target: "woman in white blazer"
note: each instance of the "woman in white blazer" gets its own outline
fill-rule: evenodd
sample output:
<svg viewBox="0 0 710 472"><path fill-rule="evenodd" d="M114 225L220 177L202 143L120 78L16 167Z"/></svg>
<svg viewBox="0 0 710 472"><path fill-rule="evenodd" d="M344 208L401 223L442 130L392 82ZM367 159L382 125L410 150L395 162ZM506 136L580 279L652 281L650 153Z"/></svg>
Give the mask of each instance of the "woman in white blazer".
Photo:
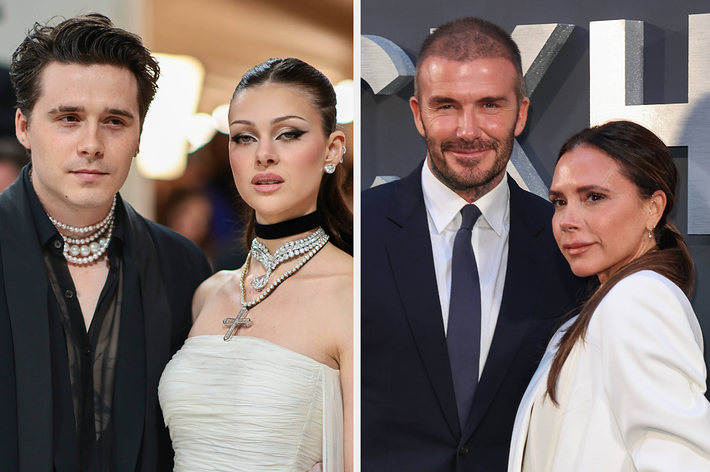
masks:
<svg viewBox="0 0 710 472"><path fill-rule="evenodd" d="M710 403L705 399L706 379L702 336L698 321L684 291L692 290L694 266L682 237L668 216L673 207L678 174L669 151L659 138L638 124L619 120L581 131L562 146L549 195L556 209L552 226L559 246L577 276L597 275L601 284L578 313L555 334L522 400L514 426L508 472L710 472Z"/></svg>

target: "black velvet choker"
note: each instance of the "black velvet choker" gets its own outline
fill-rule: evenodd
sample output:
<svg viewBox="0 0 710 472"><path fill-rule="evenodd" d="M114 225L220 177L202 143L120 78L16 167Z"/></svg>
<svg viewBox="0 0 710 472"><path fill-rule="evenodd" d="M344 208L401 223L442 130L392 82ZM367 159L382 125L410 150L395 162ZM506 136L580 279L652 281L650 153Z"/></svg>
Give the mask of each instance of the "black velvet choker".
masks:
<svg viewBox="0 0 710 472"><path fill-rule="evenodd" d="M255 233L257 237L269 240L285 238L311 230L321 226L322 222L318 211L289 220L269 225L262 225L255 221Z"/></svg>

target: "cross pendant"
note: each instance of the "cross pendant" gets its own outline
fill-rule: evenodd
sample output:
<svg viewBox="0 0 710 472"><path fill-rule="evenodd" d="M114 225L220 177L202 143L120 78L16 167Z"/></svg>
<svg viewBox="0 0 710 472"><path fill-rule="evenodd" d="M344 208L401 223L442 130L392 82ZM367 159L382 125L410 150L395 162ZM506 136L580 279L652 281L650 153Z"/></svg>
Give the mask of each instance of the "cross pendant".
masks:
<svg viewBox="0 0 710 472"><path fill-rule="evenodd" d="M226 318L222 321L224 325L231 325L224 337L224 341L229 341L233 335L239 327L248 327L252 324L250 319L245 317L249 310L245 307L242 307L239 313L236 318Z"/></svg>

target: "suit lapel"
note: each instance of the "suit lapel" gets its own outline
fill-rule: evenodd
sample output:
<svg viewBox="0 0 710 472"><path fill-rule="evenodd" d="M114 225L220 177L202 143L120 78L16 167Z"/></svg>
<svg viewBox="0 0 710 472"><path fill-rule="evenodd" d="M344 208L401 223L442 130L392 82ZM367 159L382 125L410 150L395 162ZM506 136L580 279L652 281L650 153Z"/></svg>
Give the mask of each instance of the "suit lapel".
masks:
<svg viewBox="0 0 710 472"><path fill-rule="evenodd" d="M146 417L141 465L143 470L157 470L160 450L158 439L158 428L165 427L156 415L159 410L158 399L158 384L163 370L171 355L172 314L162 277L160 263L155 246L146 224L132 208L124 202L130 234L131 253L139 273L142 310L144 317L146 377L145 413Z"/></svg>
<svg viewBox="0 0 710 472"><path fill-rule="evenodd" d="M23 180L21 176L13 185L0 195L0 240L5 288L13 338L16 373L19 461L21 472L52 470L52 397L50 347L47 299L48 285L44 261L23 186Z"/></svg>
<svg viewBox="0 0 710 472"><path fill-rule="evenodd" d="M421 165L416 170L402 180L393 197L389 215L389 219L401 227L401 231L385 244L387 253L407 319L426 371L445 417L453 433L458 437L461 432L456 408L456 404L439 300L425 205L421 185Z"/></svg>
<svg viewBox="0 0 710 472"><path fill-rule="evenodd" d="M137 465L141 443L144 435L146 414L146 370L145 339L143 322L144 314L141 308L141 295L138 271L127 248L129 241L126 241L122 271L123 292L118 294L122 304L119 343L113 403L113 420L115 424L115 436L117 451L117 457L114 465L117 472L127 472L141 469Z"/></svg>
<svg viewBox="0 0 710 472"><path fill-rule="evenodd" d="M541 389L545 388L548 375L556 350L552 351L548 350L545 354L531 380L519 406L512 434L509 464L513 466L512 472L519 472L522 468L522 464L524 452L530 421L533 404Z"/></svg>
<svg viewBox="0 0 710 472"><path fill-rule="evenodd" d="M542 230L546 222L537 221L527 213L523 200L524 196L523 192L512 179L508 178L510 193L510 225L508 262L501 306L490 350L475 395L471 411L464 432L464 438L468 438L476 428L493 400L503 381L527 330L544 275L541 271L542 263L542 256L535 245L534 236Z"/></svg>
<svg viewBox="0 0 710 472"><path fill-rule="evenodd" d="M547 380L555 356L558 350L558 345L565 331L573 324L577 317L575 316L562 325L554 335L548 344L546 351L521 400L515 422L511 439L511 444L509 464L511 472L518 472L522 469L522 465L531 419L531 415L535 400L547 387ZM566 381L560 376L557 383L557 399L559 403L557 410L560 413L553 418L545 418L559 424L564 414L564 408L576 365L577 358L582 344L578 342L573 348L565 364L571 371L566 372ZM553 438L548 438L551 444L559 440L559 434ZM554 427L555 431L560 432L559 427Z"/></svg>

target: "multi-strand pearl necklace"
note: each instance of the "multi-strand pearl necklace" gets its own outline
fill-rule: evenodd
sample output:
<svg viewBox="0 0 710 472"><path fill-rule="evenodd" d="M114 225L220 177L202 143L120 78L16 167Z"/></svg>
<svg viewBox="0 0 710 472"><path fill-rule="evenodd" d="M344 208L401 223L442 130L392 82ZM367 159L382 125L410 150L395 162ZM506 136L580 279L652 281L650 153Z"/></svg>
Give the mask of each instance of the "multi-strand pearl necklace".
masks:
<svg viewBox="0 0 710 472"><path fill-rule="evenodd" d="M328 236L322 227L318 227L316 231L305 238L297 240L290 241L277 248L273 256L267 247L254 238L251 245L250 255L260 262L266 270L265 274L255 277L251 280L251 284L254 289L260 291L265 288L273 271L282 263L303 254L307 253L317 246L323 246L328 239Z"/></svg>
<svg viewBox="0 0 710 472"><path fill-rule="evenodd" d="M48 215L50 220L58 229L62 229L70 232L74 234L87 235L81 238L73 238L60 233L65 241L63 254L66 260L72 264L83 265L91 263L103 256L109 245L114 227L115 218L116 196L114 195L113 203L109 212L105 218L98 223L84 227L76 227L62 223Z"/></svg>

